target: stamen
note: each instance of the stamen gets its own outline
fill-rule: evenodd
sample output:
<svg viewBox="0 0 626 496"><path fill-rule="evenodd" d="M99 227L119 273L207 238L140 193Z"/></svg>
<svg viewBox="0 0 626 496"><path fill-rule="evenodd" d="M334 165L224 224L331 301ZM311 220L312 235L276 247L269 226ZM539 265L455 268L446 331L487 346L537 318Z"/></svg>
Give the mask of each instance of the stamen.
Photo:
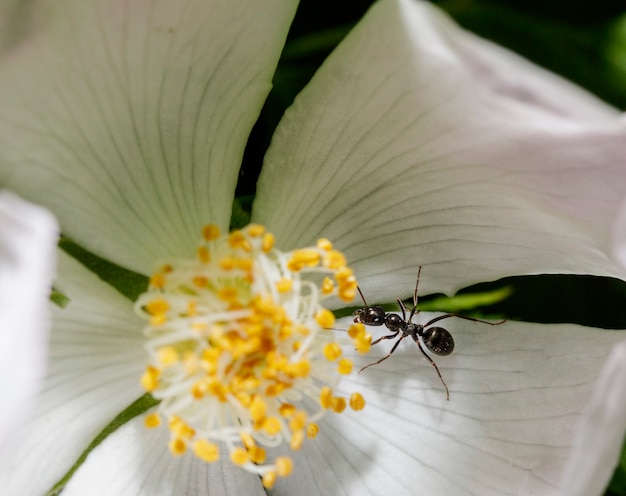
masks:
<svg viewBox="0 0 626 496"><path fill-rule="evenodd" d="M220 443L227 446L231 462L261 476L265 488L273 487L278 477L285 477L293 471L293 461L284 455L268 461L266 448L283 444L291 450L299 450L306 439L314 439L320 429L317 421L328 410L341 414L349 399L333 394L340 376L351 373L352 361L342 357L342 350L329 330L335 323L334 315L320 304L329 295L349 302L356 293L356 280L343 255L326 239L319 239L316 246L285 253L275 249L275 237L262 226L254 225L222 236L218 226L204 226L195 260L167 260L150 279L149 291L137 299L136 310L148 323L145 331L148 362L140 384L160 402L157 411L146 416L145 425L153 429L164 419L170 432L169 450L176 457L188 452L210 464L220 458ZM370 347L371 337L362 325L351 327L348 333L361 353ZM362 409L365 403L361 395L355 392L348 401L352 410ZM318 398L318 405L311 405L309 398Z"/></svg>

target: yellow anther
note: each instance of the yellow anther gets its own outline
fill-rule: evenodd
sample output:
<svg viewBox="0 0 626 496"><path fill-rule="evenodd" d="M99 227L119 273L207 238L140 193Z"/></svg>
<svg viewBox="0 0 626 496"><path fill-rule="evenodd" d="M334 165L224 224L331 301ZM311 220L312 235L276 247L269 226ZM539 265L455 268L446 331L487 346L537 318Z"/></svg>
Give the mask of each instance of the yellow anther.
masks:
<svg viewBox="0 0 626 496"><path fill-rule="evenodd" d="M199 439L194 442L193 447L193 452L197 457L206 462L211 463L217 461L220 457L219 446L204 439Z"/></svg>
<svg viewBox="0 0 626 496"><path fill-rule="evenodd" d="M172 433L176 435L176 437L183 439L189 439L194 436L195 430L178 417L172 416L168 422L168 427Z"/></svg>
<svg viewBox="0 0 626 496"><path fill-rule="evenodd" d="M151 392L155 390L158 386L158 380L160 375L160 371L156 368L152 366L148 366L142 375L140 381L143 387L147 392Z"/></svg>
<svg viewBox="0 0 626 496"><path fill-rule="evenodd" d="M197 254L196 252L197 257L202 263L207 264L210 262L211 258L209 250L204 246L202 246L197 249Z"/></svg>
<svg viewBox="0 0 626 496"><path fill-rule="evenodd" d="M253 269L254 265L254 261L250 258L235 258L233 259L234 265L234 267L240 270L247 272L249 272Z"/></svg>
<svg viewBox="0 0 626 496"><path fill-rule="evenodd" d="M320 252L314 249L306 248L304 249L296 250L292 252L292 258L288 261L287 265L288 269L296 272L301 270L305 267L314 267L318 265L320 261Z"/></svg>
<svg viewBox="0 0 626 496"><path fill-rule="evenodd" d="M208 334L208 324L204 322L194 322L190 324L190 329L194 331L199 335L203 336L207 336Z"/></svg>
<svg viewBox="0 0 626 496"><path fill-rule="evenodd" d="M174 437L176 438L171 439L168 446L170 453L175 456L179 456L185 453L187 446L184 440L180 438Z"/></svg>
<svg viewBox="0 0 626 496"><path fill-rule="evenodd" d="M261 464L265 462L266 458L266 450L258 446L254 446L248 450L250 461L257 464Z"/></svg>
<svg viewBox="0 0 626 496"><path fill-rule="evenodd" d="M276 470L278 477L285 477L292 473L293 469L293 462L290 457L283 456L281 457L277 457L275 461Z"/></svg>
<svg viewBox="0 0 626 496"><path fill-rule="evenodd" d="M161 417L158 413L154 412L154 413L149 414L145 417L144 421L144 425L148 428L154 428L158 427L161 423Z"/></svg>
<svg viewBox="0 0 626 496"><path fill-rule="evenodd" d="M157 359L161 365L166 366L172 365L177 362L179 358L178 353L174 347L170 346L165 346L157 349Z"/></svg>
<svg viewBox="0 0 626 496"><path fill-rule="evenodd" d="M150 317L149 322L152 327L158 327L162 325L168 321L167 316L164 314L159 314Z"/></svg>
<svg viewBox="0 0 626 496"><path fill-rule="evenodd" d="M253 301L251 302L251 306L259 313L268 316L274 316L277 311L277 307L272 300L268 297L255 297Z"/></svg>
<svg viewBox="0 0 626 496"><path fill-rule="evenodd" d="M305 411L299 411L293 415L289 422L289 427L291 431L296 431L304 429L306 425L307 416Z"/></svg>
<svg viewBox="0 0 626 496"><path fill-rule="evenodd" d="M230 233L228 238L229 244L232 248L238 249L242 249L248 252L252 251L252 246L246 235L242 231L238 230Z"/></svg>
<svg viewBox="0 0 626 496"><path fill-rule="evenodd" d="M318 424L314 423L310 423L306 428L306 433L308 438L312 439L316 437L319 432L319 428Z"/></svg>
<svg viewBox="0 0 626 496"><path fill-rule="evenodd" d="M321 238L317 240L316 246L320 249L326 251L327 251L331 250L333 246L331 241L326 238Z"/></svg>
<svg viewBox="0 0 626 496"><path fill-rule="evenodd" d="M320 393L320 404L322 407L326 409L330 408L331 404L332 396L332 390L329 386L325 386L321 388Z"/></svg>
<svg viewBox="0 0 626 496"><path fill-rule="evenodd" d="M158 298L148 302L145 306L145 310L151 315L161 315L166 313L169 309L169 304L166 299Z"/></svg>
<svg viewBox="0 0 626 496"><path fill-rule="evenodd" d="M236 265L235 259L232 257L223 256L219 261L219 265L221 269L229 271L234 269Z"/></svg>
<svg viewBox="0 0 626 496"><path fill-rule="evenodd" d="M348 288L342 288L338 291L337 295L342 301L347 302L351 302L354 298L356 295L356 285L355 285Z"/></svg>
<svg viewBox="0 0 626 496"><path fill-rule="evenodd" d="M342 351L340 345L335 342L325 344L323 349L323 353L325 357L328 361L334 361L338 359L342 355Z"/></svg>
<svg viewBox="0 0 626 496"><path fill-rule="evenodd" d="M247 450L249 450L256 446L256 443L252 435L248 432L243 431L239 433L241 441Z"/></svg>
<svg viewBox="0 0 626 496"><path fill-rule="evenodd" d="M277 417L269 416L264 419L262 425L262 429L270 435L274 435L279 433L283 429L280 421Z"/></svg>
<svg viewBox="0 0 626 496"><path fill-rule="evenodd" d="M281 279L275 283L276 290L280 293L285 293L290 292L293 286L293 281L287 278L283 278Z"/></svg>
<svg viewBox="0 0 626 496"><path fill-rule="evenodd" d="M357 339L365 335L366 334L366 330L364 324L360 323L354 323L348 328L347 332L349 336L353 339Z"/></svg>
<svg viewBox="0 0 626 496"><path fill-rule="evenodd" d="M230 460L236 465L243 465L248 462L249 462L250 458L248 452L243 448L239 447L235 447L230 454Z"/></svg>
<svg viewBox="0 0 626 496"><path fill-rule="evenodd" d="M271 489L274 485L276 481L277 477L277 475L276 471L269 471L262 475L262 485L267 489Z"/></svg>
<svg viewBox="0 0 626 496"><path fill-rule="evenodd" d="M195 399L199 399L203 397L207 393L208 389L208 386L206 382L202 381L198 381L192 386L191 391L192 395Z"/></svg>
<svg viewBox="0 0 626 496"><path fill-rule="evenodd" d="M220 229L217 225L212 224L208 224L203 227L202 232L203 239L207 241L211 241L215 240L219 238L221 234Z"/></svg>
<svg viewBox="0 0 626 496"><path fill-rule="evenodd" d="M278 331L278 338L282 341L284 341L290 338L293 334L293 326L289 324L283 324L285 325L281 325Z"/></svg>
<svg viewBox="0 0 626 496"><path fill-rule="evenodd" d="M295 328L296 331L299 335L304 336L308 336L311 332L312 331L305 326L301 325L297 325Z"/></svg>
<svg viewBox="0 0 626 496"><path fill-rule="evenodd" d="M268 385L265 389L265 394L269 397L275 397L279 395L284 392L284 391L287 387L287 385L283 383L275 383L277 384L272 384Z"/></svg>
<svg viewBox="0 0 626 496"><path fill-rule="evenodd" d="M290 442L290 448L293 450L298 450L301 448L305 438L305 435L304 430L299 430L293 432Z"/></svg>
<svg viewBox="0 0 626 496"><path fill-rule="evenodd" d="M223 402L227 402L227 388L221 382L213 381L208 384L207 391L209 393L216 397L219 401Z"/></svg>
<svg viewBox="0 0 626 496"><path fill-rule="evenodd" d="M333 397L331 401L331 409L336 413L342 413L345 409L347 405L345 398L341 397Z"/></svg>
<svg viewBox="0 0 626 496"><path fill-rule="evenodd" d="M349 285L353 283L356 283L356 279L353 272L350 268L346 266L342 266L336 270L335 275L335 280L341 285Z"/></svg>
<svg viewBox="0 0 626 496"><path fill-rule="evenodd" d="M363 397L360 393L356 392L351 395L349 403L351 408L356 411L361 410L365 407L365 401Z"/></svg>
<svg viewBox="0 0 626 496"><path fill-rule="evenodd" d="M195 316L197 313L197 304L194 300L190 300L187 304L187 315L190 316Z"/></svg>
<svg viewBox="0 0 626 496"><path fill-rule="evenodd" d="M316 313L315 318L316 322L324 329L328 329L332 328L335 322L335 318L331 311L326 309L321 309Z"/></svg>
<svg viewBox="0 0 626 496"><path fill-rule="evenodd" d="M293 364L289 364L286 371L290 376L302 378L309 376L311 368L311 365L309 361L304 359Z"/></svg>
<svg viewBox="0 0 626 496"><path fill-rule="evenodd" d="M288 417L292 415L296 412L296 407L292 404L288 403L284 403L279 406L278 410L280 415L284 417Z"/></svg>
<svg viewBox="0 0 626 496"><path fill-rule="evenodd" d="M257 224L251 224L247 226L247 230L248 234L252 237L258 237L262 236L265 232L265 227L261 225Z"/></svg>
<svg viewBox="0 0 626 496"><path fill-rule="evenodd" d="M208 278L204 276L193 276L192 281L193 285L200 289L206 288L208 285Z"/></svg>
<svg viewBox="0 0 626 496"><path fill-rule="evenodd" d="M261 248L264 253L268 253L274 248L275 242L275 237L270 233L265 233L265 235L263 236Z"/></svg>
<svg viewBox="0 0 626 496"><path fill-rule="evenodd" d="M342 358L338 363L338 365L337 370L339 374L346 375L351 373L353 368L353 364L351 360L346 358Z"/></svg>
<svg viewBox="0 0 626 496"><path fill-rule="evenodd" d="M150 286L155 289L163 289L165 285L165 275L159 272L152 275L149 282Z"/></svg>
<svg viewBox="0 0 626 496"><path fill-rule="evenodd" d="M259 395L255 395L249 408L250 413L251 417L254 422L258 422L262 420L265 416L267 411L267 405L263 399Z"/></svg>
<svg viewBox="0 0 626 496"><path fill-rule="evenodd" d="M346 258L340 251L336 250L330 250L323 256L322 265L327 268L335 270L346 266L347 262Z"/></svg>
<svg viewBox="0 0 626 496"><path fill-rule="evenodd" d="M220 289L217 293L218 298L224 301L229 302L237 300L238 296L238 289L235 287L226 287Z"/></svg>
<svg viewBox="0 0 626 496"><path fill-rule="evenodd" d="M370 334L365 334L363 337L357 338L354 342L355 348L359 354L363 354L368 353L371 347L372 337Z"/></svg>
<svg viewBox="0 0 626 496"><path fill-rule="evenodd" d="M334 291L335 287L334 283L330 277L327 276L323 279L321 287L322 294L327 295L331 294Z"/></svg>

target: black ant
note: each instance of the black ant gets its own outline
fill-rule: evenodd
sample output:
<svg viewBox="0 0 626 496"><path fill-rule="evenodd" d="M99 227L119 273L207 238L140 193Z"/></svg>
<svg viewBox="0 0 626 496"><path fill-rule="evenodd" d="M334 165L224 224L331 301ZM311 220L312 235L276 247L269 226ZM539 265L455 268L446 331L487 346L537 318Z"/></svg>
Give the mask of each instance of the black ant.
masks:
<svg viewBox="0 0 626 496"><path fill-rule="evenodd" d="M422 353L434 367L446 391L446 398L449 402L449 389L433 359L425 352L420 342L419 337L425 346L433 353L440 356L450 355L454 349L454 340L450 332L441 327L429 327L435 322L452 317L457 317L462 319L494 325L503 324L504 320L495 323L451 313L439 316L422 325L411 322L413 317L417 312L418 294L417 296L421 266L419 266L413 298L413 307L410 311L408 319L406 317L408 310L401 299L396 299L402 312L402 317L392 313L386 313L382 306L368 306L361 290L357 285L357 288L365 306L353 312L354 322L372 326L386 326L392 334L380 337L370 344L374 345L385 339L395 339L401 331L402 334L385 357L360 369L359 373L369 367L379 364L391 356L403 339L409 336L414 340Z"/></svg>

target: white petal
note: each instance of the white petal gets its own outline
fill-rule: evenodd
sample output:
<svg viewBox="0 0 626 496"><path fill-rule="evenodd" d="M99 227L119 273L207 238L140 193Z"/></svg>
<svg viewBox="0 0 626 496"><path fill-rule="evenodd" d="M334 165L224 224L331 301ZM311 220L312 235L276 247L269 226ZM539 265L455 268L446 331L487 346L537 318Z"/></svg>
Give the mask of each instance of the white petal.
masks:
<svg viewBox="0 0 626 496"><path fill-rule="evenodd" d="M446 401L444 389L435 372L410 339L405 340L388 360L342 382L340 390L345 394L360 390L368 403L361 412L346 411L340 415L329 415L322 420L319 438L307 443L295 458L295 474L289 479L281 480L274 494L399 495L459 495L494 496L535 494L544 496L557 495L562 472L572 447L575 427L590 397L594 383L612 345L624 336L619 333L568 325L545 325L509 322L497 327L451 319L443 322L457 342L453 355L435 359L450 389L450 402ZM383 356L391 349L392 341L384 341L369 357L355 360L355 365L362 366ZM376 338L382 331L371 329ZM420 321L427 319L429 315L421 315Z"/></svg>
<svg viewBox="0 0 626 496"><path fill-rule="evenodd" d="M7 495L43 494L59 480L93 439L116 415L144 393L139 383L145 359L143 348L142 322L133 312L131 302L64 254L59 259L59 280L54 285L71 299L65 308L55 308L53 314L53 327L51 335L49 371L33 418L16 437L20 435L20 442L9 461L0 465L0 486Z"/></svg>
<svg viewBox="0 0 626 496"><path fill-rule="evenodd" d="M580 106L566 113L563 106L574 101L574 90L555 77L540 83L538 69L519 81L528 94L520 96L522 89L498 88L503 65L515 66L519 60L504 60L493 66L494 77L481 78L492 66L476 69L477 62L484 65L509 54L468 37L427 2L385 0L376 4L329 58L283 117L265 160L252 217L270 228L285 247L304 246L321 236L329 237L342 249L373 300L385 301L411 293L418 263L425 266L422 290L451 292L469 284L515 274L547 273L581 273L625 277L626 271L610 256L610 229L626 192L626 125L599 103L593 113L590 95L580 99ZM535 92L550 87L552 96L559 87L568 96L551 107Z"/></svg>
<svg viewBox="0 0 626 496"><path fill-rule="evenodd" d="M12 432L27 418L41 384L45 367L50 316L48 305L51 284L55 269L58 228L56 221L48 211L24 201L6 191L0 191L0 398L0 455L7 455Z"/></svg>
<svg viewBox="0 0 626 496"><path fill-rule="evenodd" d="M612 231L612 250L614 258L624 267L626 267L626 199L622 204L614 223Z"/></svg>
<svg viewBox="0 0 626 496"><path fill-rule="evenodd" d="M586 496L603 494L619 459L626 430L626 341L622 341L613 350L594 389L591 403L581 419L575 438L573 452L564 475L562 495L567 496Z"/></svg>
<svg viewBox="0 0 626 496"><path fill-rule="evenodd" d="M137 2L98 0L71 0L49 3L49 19L44 29L5 58L0 79L0 181L49 207L59 217L63 232L90 250L127 267L147 274L160 257L193 255L202 225L211 222L227 227L237 177L246 140L271 85L271 80L295 6L294 0L250 0L245 2L156 0Z"/></svg>
<svg viewBox="0 0 626 496"><path fill-rule="evenodd" d="M234 466L226 456L213 465L202 462L190 454L175 459L167 450L168 428L148 429L143 425L141 417L126 424L92 452L84 464L74 476L64 492L63 496L97 496L101 495L132 496L160 496L179 495L183 496L250 495L265 495L259 477Z"/></svg>

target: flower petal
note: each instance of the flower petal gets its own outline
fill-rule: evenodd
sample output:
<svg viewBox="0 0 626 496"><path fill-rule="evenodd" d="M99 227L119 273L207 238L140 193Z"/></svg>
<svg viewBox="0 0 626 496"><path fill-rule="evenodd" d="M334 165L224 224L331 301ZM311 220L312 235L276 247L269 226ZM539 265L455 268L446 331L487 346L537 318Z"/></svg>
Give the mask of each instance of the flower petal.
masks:
<svg viewBox="0 0 626 496"><path fill-rule="evenodd" d="M434 357L450 389L450 402L446 401L444 389L435 372L408 338L388 360L342 382L340 391L361 390L368 404L363 411L325 417L317 439L307 444L295 457L295 471L291 478L279 481L274 495L298 494L390 494L399 495L426 494L506 495L539 494L546 496L558 494L561 475L572 446L575 427L591 395L595 380L612 345L623 338L623 334L571 325L544 325L510 322L495 327L453 319L444 322L456 340L456 349L450 357ZM355 359L355 365L362 366L389 352L392 342L383 341L370 357ZM611 428L612 435L622 434ZM346 354L355 352L346 347Z"/></svg>
<svg viewBox="0 0 626 496"><path fill-rule="evenodd" d="M574 449L563 478L563 495L572 496L602 495L618 462L622 447L626 430L626 341L622 341L613 350L594 389L591 403L580 420L574 443Z"/></svg>
<svg viewBox="0 0 626 496"><path fill-rule="evenodd" d="M5 58L0 78L0 182L45 205L58 215L64 233L92 251L119 264L145 274L151 271L156 260L164 256L193 254L201 226L209 222L227 226L240 163L247 137L271 85L271 80L295 6L295 1L272 0L239 2L157 0L137 2L98 0L70 0L50 6L46 27Z"/></svg>
<svg viewBox="0 0 626 496"><path fill-rule="evenodd" d="M50 317L48 306L50 289L55 268L58 231L57 222L48 211L26 202L6 191L0 191L0 397L0 453L7 454L10 435L28 417L44 373Z"/></svg>
<svg viewBox="0 0 626 496"><path fill-rule="evenodd" d="M126 424L92 452L85 463L74 476L64 491L63 496L84 495L155 496L181 494L188 496L221 495L265 495L260 479L255 475L234 466L227 457L222 457L219 462L212 464L206 463L189 454L175 459L167 450L169 432L166 428L148 429L143 425L141 417Z"/></svg>
<svg viewBox="0 0 626 496"><path fill-rule="evenodd" d="M425 266L422 290L451 292L469 284L515 274L547 273L581 273L625 277L626 272L610 255L610 228L626 193L626 124L598 102L593 113L588 94L575 109L573 93L583 93L555 76L541 83L542 72L527 63L528 78L519 78L519 87L509 89L501 67L517 65L518 59L508 60L509 54L464 33L429 3L406 0L385 0L376 4L329 58L285 114L267 154L258 187L253 219L268 226L288 247L305 245L322 235L331 239L343 250L372 300L387 301L411 292L418 263ZM569 96L548 105L547 96L536 93L550 87L549 97L560 89Z"/></svg>
<svg viewBox="0 0 626 496"><path fill-rule="evenodd" d="M59 480L98 433L122 410L145 393L139 383L144 357L141 319L133 314L131 302L111 288L66 255L59 256L59 280L55 284L70 300L66 308L53 308L53 327L51 335L49 371L33 418L18 435L21 443L15 449L10 460L0 465L0 485L7 494L43 494Z"/></svg>

